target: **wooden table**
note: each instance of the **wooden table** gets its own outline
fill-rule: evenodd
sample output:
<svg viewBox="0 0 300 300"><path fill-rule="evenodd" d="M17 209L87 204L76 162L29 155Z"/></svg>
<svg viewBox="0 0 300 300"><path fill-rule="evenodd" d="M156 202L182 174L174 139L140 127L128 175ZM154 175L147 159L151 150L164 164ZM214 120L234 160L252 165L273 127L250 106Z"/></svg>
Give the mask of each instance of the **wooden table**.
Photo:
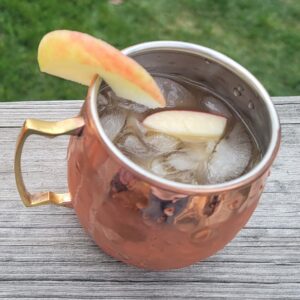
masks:
<svg viewBox="0 0 300 300"><path fill-rule="evenodd" d="M273 99L281 118L283 139L281 149L258 207L248 224L226 248L205 261L184 269L165 272L152 272L140 270L116 261L103 253L91 240L80 226L72 209L52 206L46 206L29 209L24 208L15 187L13 167L13 159L16 139L24 119L31 117L49 120L58 120L76 115L83 101L24 102L0 104L0 276L0 298L10 299L15 298L29 299L33 298L62 299L173 299L177 298L230 299L300 299L300 97L280 97ZM67 137L60 137L52 140L35 136L29 138L25 146L23 158L25 180L31 191L51 190L66 191L66 159Z"/></svg>

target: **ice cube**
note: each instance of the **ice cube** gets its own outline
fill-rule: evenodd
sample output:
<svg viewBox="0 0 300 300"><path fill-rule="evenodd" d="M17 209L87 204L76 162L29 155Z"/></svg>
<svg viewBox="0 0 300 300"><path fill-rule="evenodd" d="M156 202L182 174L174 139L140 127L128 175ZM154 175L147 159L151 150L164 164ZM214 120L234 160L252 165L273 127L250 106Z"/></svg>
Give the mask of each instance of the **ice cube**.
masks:
<svg viewBox="0 0 300 300"><path fill-rule="evenodd" d="M127 133L119 138L117 141L117 147L126 155L134 161L136 162L140 162L144 160L152 154L150 149L147 148L147 147L139 137L131 133Z"/></svg>
<svg viewBox="0 0 300 300"><path fill-rule="evenodd" d="M196 173L196 171L194 170L190 170L186 171L182 171L166 176L167 179L170 180L177 182L185 183L190 184L198 184Z"/></svg>
<svg viewBox="0 0 300 300"><path fill-rule="evenodd" d="M137 136L142 137L147 133L147 130L140 121L136 118L135 114L129 114L126 125L128 129L136 134Z"/></svg>
<svg viewBox="0 0 300 300"><path fill-rule="evenodd" d="M100 121L103 127L105 132L109 138L113 141L121 131L125 124L127 115L126 112L115 108L116 109L106 110L100 114Z"/></svg>
<svg viewBox="0 0 300 300"><path fill-rule="evenodd" d="M184 87L176 82L171 80L167 78L159 77L155 77L155 80L162 92L164 96L166 101L167 107L172 107L183 108L187 107L196 106L196 101L194 96Z"/></svg>
<svg viewBox="0 0 300 300"><path fill-rule="evenodd" d="M208 172L209 182L212 184L217 183L221 183L238 177L244 173L251 159L252 153L252 144L249 135L247 134L245 126L241 123L237 123L232 130L229 135L221 140L217 146L208 163Z"/></svg>
<svg viewBox="0 0 300 300"><path fill-rule="evenodd" d="M169 153L174 151L178 148L180 144L180 140L174 137L164 134L154 133L150 133L152 134L145 135L143 139L146 144L153 150L158 153Z"/></svg>
<svg viewBox="0 0 300 300"><path fill-rule="evenodd" d="M169 155L168 160L168 164L172 167L177 171L185 171L189 170L196 169L199 162L199 160L195 157L189 155L189 152L182 152L178 151Z"/></svg>
<svg viewBox="0 0 300 300"><path fill-rule="evenodd" d="M178 152L176 152L170 155L163 155L156 158L152 161L151 166L151 171L157 175L165 178L172 181L184 183L195 184L197 183L197 175L196 177L197 169L197 162L191 160L183 154Z"/></svg>
<svg viewBox="0 0 300 300"><path fill-rule="evenodd" d="M188 155L195 160L200 161L207 161L214 150L216 146L217 142L215 141L207 141L209 142L195 143L185 143L185 148L184 148Z"/></svg>
<svg viewBox="0 0 300 300"><path fill-rule="evenodd" d="M113 93L111 93L110 96L117 106L132 112L141 113L143 113L150 109L147 106L134 102L133 101L118 97L118 96Z"/></svg>
<svg viewBox="0 0 300 300"><path fill-rule="evenodd" d="M207 161L211 154L213 147L209 147L207 143L186 143L180 145L178 149L168 154L164 154L157 157L153 160L150 167L152 172L158 175L166 178L170 180L193 184L202 183L207 182Z"/></svg>
<svg viewBox="0 0 300 300"><path fill-rule="evenodd" d="M167 155L162 155L157 157L152 161L151 166L151 170L156 174L163 177L167 177L173 174L177 173L181 171L188 170L191 166L193 167L194 166L194 162L190 160L187 156L183 157L183 153L175 152ZM187 161L185 161L185 158L186 158Z"/></svg>
<svg viewBox="0 0 300 300"><path fill-rule="evenodd" d="M206 144L206 152L209 157L214 151L217 145L217 142L215 141L208 141Z"/></svg>
<svg viewBox="0 0 300 300"><path fill-rule="evenodd" d="M167 153L171 152L175 150L180 146L181 142L180 140L174 137L165 134L155 133L149 133L147 129L140 121L136 119L135 115L130 114L127 119L126 128L131 132L140 138L147 147L154 153L158 154Z"/></svg>
<svg viewBox="0 0 300 300"><path fill-rule="evenodd" d="M164 156L162 156L154 159L151 164L151 171L157 175L162 176L160 177L164 177L169 174L170 174L175 171L171 169L170 170L170 165L168 169L168 166L164 160Z"/></svg>
<svg viewBox="0 0 300 300"><path fill-rule="evenodd" d="M173 181L185 183L193 183L196 177L194 175L194 169L192 170L186 170L186 166L184 161L180 160L181 161L177 163L173 161L173 164L175 164L175 168L169 161L169 157L163 155L161 156L156 158L152 161L151 166L151 171L157 175ZM182 171L178 170L176 167L178 167L185 170ZM175 158L174 156L173 159ZM171 160L172 162L172 157Z"/></svg>
<svg viewBox="0 0 300 300"><path fill-rule="evenodd" d="M179 172L192 172L197 169L198 165L202 158L195 156L191 155L191 151L183 151L179 150L168 154L161 155L157 157L152 161L151 166L151 170L156 174L161 176L166 177L173 175Z"/></svg>
<svg viewBox="0 0 300 300"><path fill-rule="evenodd" d="M223 116L229 119L232 118L232 114L226 104L220 100L211 96L206 96L201 102L201 108L206 112Z"/></svg>
<svg viewBox="0 0 300 300"><path fill-rule="evenodd" d="M98 114L99 114L108 108L106 107L108 106L110 101L109 98L108 98L101 94L98 94L97 99L97 106Z"/></svg>
<svg viewBox="0 0 300 300"><path fill-rule="evenodd" d="M111 110L115 105L110 96L110 92L106 92L105 94L98 94L97 99L97 106L98 114L100 114L104 111L107 110Z"/></svg>
<svg viewBox="0 0 300 300"><path fill-rule="evenodd" d="M195 179L197 184L205 184L209 183L208 175L208 171L207 160L202 160L198 165L197 169L195 173Z"/></svg>

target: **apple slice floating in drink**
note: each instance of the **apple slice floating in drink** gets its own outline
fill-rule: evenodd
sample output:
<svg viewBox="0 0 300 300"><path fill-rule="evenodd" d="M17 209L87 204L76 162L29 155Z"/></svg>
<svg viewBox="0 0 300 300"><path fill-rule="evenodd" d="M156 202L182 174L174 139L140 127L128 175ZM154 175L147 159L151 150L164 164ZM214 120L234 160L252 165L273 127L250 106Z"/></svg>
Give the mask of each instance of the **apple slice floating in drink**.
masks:
<svg viewBox="0 0 300 300"><path fill-rule="evenodd" d="M165 100L154 80L146 70L132 59L126 56L118 50L105 42L83 33L66 30L59 30L48 33L44 36L40 43L38 51L38 60L41 71L66 79L86 85L90 85L93 78L98 73L119 97L125 98L152 108L161 107L165 107Z"/></svg>
<svg viewBox="0 0 300 300"><path fill-rule="evenodd" d="M167 134L179 138L184 141L189 142L196 142L210 140L219 140L224 133L227 121L225 117L208 113L192 111L174 110L169 111L163 111L152 114L145 118L142 124L150 130Z"/></svg>

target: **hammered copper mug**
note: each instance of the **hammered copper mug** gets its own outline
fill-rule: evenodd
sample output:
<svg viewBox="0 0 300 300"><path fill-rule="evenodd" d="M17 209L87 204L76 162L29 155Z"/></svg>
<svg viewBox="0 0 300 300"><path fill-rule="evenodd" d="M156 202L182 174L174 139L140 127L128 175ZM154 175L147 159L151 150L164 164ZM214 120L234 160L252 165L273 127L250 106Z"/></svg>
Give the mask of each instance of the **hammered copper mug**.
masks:
<svg viewBox="0 0 300 300"><path fill-rule="evenodd" d="M127 48L123 52L142 64L149 72L172 74L184 77L203 84L224 97L240 114L254 132L262 152L262 157L259 163L246 174L229 182L213 185L192 185L173 182L159 177L143 169L125 157L107 137L100 123L97 112L97 96L102 86L100 77L95 77L90 86L86 100L78 117L58 122L49 122L31 119L26 120L18 140L15 159L15 171L18 190L25 206L33 206L50 203L73 207L82 225L93 239L105 252L123 262L147 269L160 270L184 267L210 256L225 246L246 223L253 212L262 193L269 170L278 150L280 141L280 126L278 117L269 96L261 84L245 69L229 58L213 50L197 45L180 42L150 42ZM69 193L61 194L50 192L32 194L27 191L22 178L21 169L21 151L26 138L31 134L45 135L50 137L66 134L71 134L68 152L68 177Z"/></svg>

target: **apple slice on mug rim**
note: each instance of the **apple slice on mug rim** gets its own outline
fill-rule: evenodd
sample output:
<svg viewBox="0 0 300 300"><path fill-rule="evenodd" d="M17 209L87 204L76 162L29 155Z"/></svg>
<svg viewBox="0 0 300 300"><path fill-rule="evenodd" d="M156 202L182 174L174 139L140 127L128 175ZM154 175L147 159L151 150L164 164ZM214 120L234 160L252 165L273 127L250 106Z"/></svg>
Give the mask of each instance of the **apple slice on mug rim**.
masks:
<svg viewBox="0 0 300 300"><path fill-rule="evenodd" d="M41 71L85 85L89 85L96 74L101 76L118 96L144 105L150 108L165 107L166 103L164 98L159 88L149 73L139 64L109 44L101 40L84 33L66 30L57 30L49 33L44 36L39 44L38 53L38 61Z"/></svg>
<svg viewBox="0 0 300 300"><path fill-rule="evenodd" d="M143 124L148 130L167 134L178 138L186 142L197 142L211 140L219 140L223 135L226 127L227 121L225 117L208 113L196 111L172 110L167 111L162 111L150 115L144 119Z"/></svg>
<svg viewBox="0 0 300 300"><path fill-rule="evenodd" d="M139 64L109 44L101 40L84 33L66 30L56 30L45 35L40 42L38 50L38 60L41 71L59 77L80 83L85 85L89 85L96 74L100 75L108 84L119 97L128 99L146 106L150 108L165 107L166 103L164 98L159 88L149 73ZM226 118L219 116L201 112L183 111L163 111L151 115L146 118L143 123L149 129L175 136L185 141L211 140L216 140L220 138L224 132L226 124Z"/></svg>

